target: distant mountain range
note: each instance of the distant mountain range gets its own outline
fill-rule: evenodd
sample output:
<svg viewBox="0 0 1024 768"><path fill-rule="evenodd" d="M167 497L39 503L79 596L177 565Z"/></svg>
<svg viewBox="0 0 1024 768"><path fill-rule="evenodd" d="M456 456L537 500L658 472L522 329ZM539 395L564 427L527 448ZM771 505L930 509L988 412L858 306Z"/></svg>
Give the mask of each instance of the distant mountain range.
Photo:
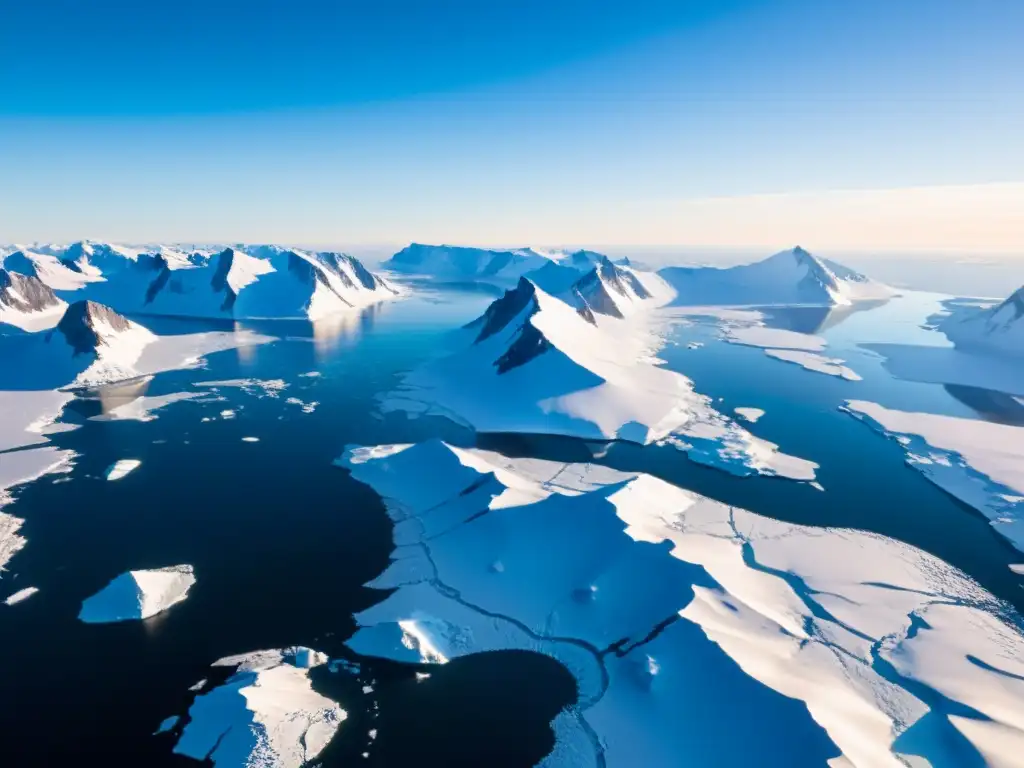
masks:
<svg viewBox="0 0 1024 768"><path fill-rule="evenodd" d="M822 306L847 306L860 302L886 300L896 294L894 290L838 263L818 257L798 246L755 263L726 268L702 267L667 267L657 273L677 294L671 303L678 306L712 305L725 306L781 305ZM588 250L552 251L530 248L498 250L442 245L411 244L384 263L383 268L406 275L425 276L444 281L475 281L511 288L520 277L526 277L547 293L559 296L594 268L636 270L628 259L613 261L603 254Z"/></svg>
<svg viewBox="0 0 1024 768"><path fill-rule="evenodd" d="M297 318L312 319L394 298L400 291L364 267L356 258L342 253L306 251L263 245L228 248L217 251L186 251L169 245L142 250L85 241L62 247L8 248L0 264L0 328L32 331L55 325L67 301L93 300L122 313L241 319L270 318Z"/></svg>
<svg viewBox="0 0 1024 768"><path fill-rule="evenodd" d="M767 305L846 306L865 301L884 301L895 295L894 290L838 263L815 256L802 248L797 247L773 255L756 263L725 268L703 267L670 267L660 270L659 274L677 292L673 304L679 306L711 305L722 306L748 306Z"/></svg>

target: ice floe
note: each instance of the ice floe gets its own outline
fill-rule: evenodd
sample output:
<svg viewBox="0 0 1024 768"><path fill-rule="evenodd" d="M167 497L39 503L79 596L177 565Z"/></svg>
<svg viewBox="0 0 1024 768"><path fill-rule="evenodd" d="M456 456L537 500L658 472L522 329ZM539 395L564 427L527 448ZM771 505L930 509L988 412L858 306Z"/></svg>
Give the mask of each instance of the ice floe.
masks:
<svg viewBox="0 0 1024 768"><path fill-rule="evenodd" d="M279 768L300 768L316 758L328 744L346 717L346 712L334 701L313 691L308 670L327 661L324 654L302 647L258 652L219 660L214 666L235 667L235 671L224 683L196 696L188 712L188 719L174 748L175 753L210 763L218 768L253 768L260 766Z"/></svg>
<svg viewBox="0 0 1024 768"><path fill-rule="evenodd" d="M846 402L845 410L898 441L907 453L907 462L937 485L988 517L997 531L1007 538L1019 550L1024 551L1024 500L1020 496L1024 491L1024 427L944 415L893 410L872 402L853 400Z"/></svg>
<svg viewBox="0 0 1024 768"><path fill-rule="evenodd" d="M580 701L554 721L558 743L543 766L701 764L709 753L743 764L767 765L760 740L711 738L697 716L679 716L695 699L691 681L703 673L724 686L703 708L761 697L781 728L821 728L836 747L821 762L866 768L930 765L1013 764L1024 729L1019 702L1024 699L1024 636L1021 618L956 568L905 544L872 533L786 524L719 503L647 476L588 465L513 458L432 441L411 446L349 447L337 463L380 494L395 525L392 565L370 585L390 592L379 604L355 616L360 628L347 644L359 653L418 663L438 663L470 653L501 648L526 648L558 658L580 681ZM784 703L795 698L807 710ZM793 753L807 757L806 744Z"/></svg>
<svg viewBox="0 0 1024 768"><path fill-rule="evenodd" d="M19 603L27 599L39 591L38 587L30 586L17 591L5 598L4 603L9 606Z"/></svg>
<svg viewBox="0 0 1024 768"><path fill-rule="evenodd" d="M141 461L134 459L120 459L108 468L105 474L105 478L109 481L114 481L122 479L141 465Z"/></svg>
<svg viewBox="0 0 1024 768"><path fill-rule="evenodd" d="M844 364L845 360L823 356L820 352L826 348L826 341L823 337L782 329L769 327L761 324L741 325L730 323L724 329L726 339L732 343L762 348L768 356L783 361L799 365L807 370L843 378L852 381L860 381L861 377Z"/></svg>
<svg viewBox="0 0 1024 768"><path fill-rule="evenodd" d="M753 423L759 420L765 413L765 411L761 409L750 407L737 407L733 409L740 418L748 422Z"/></svg>
<svg viewBox="0 0 1024 768"><path fill-rule="evenodd" d="M827 357L816 353L798 350L780 349L765 349L765 354L779 360L796 364L810 371L838 377L851 381L860 381L862 377L845 365L845 360Z"/></svg>
<svg viewBox="0 0 1024 768"><path fill-rule="evenodd" d="M79 616L80 620L87 623L105 623L145 619L162 612L187 598L189 591L196 581L191 565L179 565L156 569L130 571L117 577L99 592L84 601Z"/></svg>

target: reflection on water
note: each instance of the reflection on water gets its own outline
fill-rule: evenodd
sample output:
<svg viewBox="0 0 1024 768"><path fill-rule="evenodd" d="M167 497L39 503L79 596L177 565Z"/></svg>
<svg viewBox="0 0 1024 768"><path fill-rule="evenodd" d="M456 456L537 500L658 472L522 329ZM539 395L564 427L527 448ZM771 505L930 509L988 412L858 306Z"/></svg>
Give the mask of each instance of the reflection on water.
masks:
<svg viewBox="0 0 1024 768"><path fill-rule="evenodd" d="M834 327L856 313L872 310L885 305L890 300L886 299L881 301L863 302L847 306L809 306L789 307L771 306L753 308L763 314L765 325L774 328L809 334L816 334Z"/></svg>
<svg viewBox="0 0 1024 768"><path fill-rule="evenodd" d="M943 384L944 389L957 400L973 410L982 418L988 421L1015 426L1024 426L1024 405L1016 398L1006 393L978 387L955 384Z"/></svg>

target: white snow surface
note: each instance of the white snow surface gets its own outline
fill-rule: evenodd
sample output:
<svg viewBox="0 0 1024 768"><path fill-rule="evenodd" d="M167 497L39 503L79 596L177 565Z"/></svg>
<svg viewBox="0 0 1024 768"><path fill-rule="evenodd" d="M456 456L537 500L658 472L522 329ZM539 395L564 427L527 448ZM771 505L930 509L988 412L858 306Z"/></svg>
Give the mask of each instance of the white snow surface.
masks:
<svg viewBox="0 0 1024 768"><path fill-rule="evenodd" d="M669 442L688 452L692 459L738 474L773 474L800 480L814 480L815 463L780 453L775 445L759 439L713 408L710 398L695 391L692 382L682 374L660 367L654 352L664 344L655 313L637 312L621 319L594 313L589 320L572 306L525 281L490 306L486 314L462 331L466 344L454 354L428 362L405 377L398 389L383 400L382 410L445 416L482 432L512 432L567 435L594 440L624 440L637 443Z"/></svg>
<svg viewBox="0 0 1024 768"><path fill-rule="evenodd" d="M720 739L689 723L708 707L729 707L772 691L804 703L807 711L779 709L799 727L821 727L842 756L825 755L834 768L979 764L979 754L994 765L1012 765L1024 734L1024 638L1020 617L961 572L914 547L870 533L786 524L716 502L654 478L588 465L513 458L432 441L411 446L348 447L337 463L380 494L395 525L392 565L369 586L396 592L355 617L361 627L348 644L359 653L424 664L497 648L527 648L559 658L580 682L580 703L556 718L556 750L542 765L548 768L602 764L610 766L702 764L710 749L725 762L755 765L763 745L749 739ZM694 692L690 681L699 675L733 681L709 698ZM617 642L620 656L600 652ZM733 660L718 658L709 642ZM733 662L747 674L735 679Z"/></svg>
<svg viewBox="0 0 1024 768"><path fill-rule="evenodd" d="M839 264L813 255L799 247L776 254L756 263L725 268L705 267L668 267L658 272L676 291L675 305L757 306L762 305L793 305L844 306L866 301L883 301L895 295L893 289Z"/></svg>
<svg viewBox="0 0 1024 768"><path fill-rule="evenodd" d="M1024 427L944 415L893 410L872 402L851 400L845 404L845 410L898 441L907 453L907 463L924 474L929 480L982 513L992 521L992 526L1019 550L1024 550Z"/></svg>
<svg viewBox="0 0 1024 768"><path fill-rule="evenodd" d="M327 662L326 655L307 648L292 648L259 652L219 660L214 666L233 666L237 670L225 683L195 697L189 711L189 718L174 749L175 753L199 760L208 760L218 768L300 768L316 758L334 736L347 714L337 703L315 692L308 677L309 669Z"/></svg>
<svg viewBox="0 0 1024 768"><path fill-rule="evenodd" d="M106 623L146 619L164 611L185 599L196 581L191 565L179 565L162 568L130 571L118 576L99 592L84 601L79 616L80 620L87 623Z"/></svg>

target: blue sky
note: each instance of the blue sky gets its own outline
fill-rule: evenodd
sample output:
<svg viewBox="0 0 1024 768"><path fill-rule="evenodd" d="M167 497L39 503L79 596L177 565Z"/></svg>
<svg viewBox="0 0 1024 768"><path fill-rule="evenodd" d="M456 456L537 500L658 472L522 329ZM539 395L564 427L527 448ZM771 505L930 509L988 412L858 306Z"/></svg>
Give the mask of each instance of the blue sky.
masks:
<svg viewBox="0 0 1024 768"><path fill-rule="evenodd" d="M803 0L566 0L383 0L355 2L167 2L15 0L5 3L0 31L0 240L99 238L118 240L269 240L305 243L401 243L409 240L487 243L673 243L772 247L796 242L828 248L931 248L1023 251L1024 126L1024 5L1014 0L970 4L948 0L844 3Z"/></svg>

